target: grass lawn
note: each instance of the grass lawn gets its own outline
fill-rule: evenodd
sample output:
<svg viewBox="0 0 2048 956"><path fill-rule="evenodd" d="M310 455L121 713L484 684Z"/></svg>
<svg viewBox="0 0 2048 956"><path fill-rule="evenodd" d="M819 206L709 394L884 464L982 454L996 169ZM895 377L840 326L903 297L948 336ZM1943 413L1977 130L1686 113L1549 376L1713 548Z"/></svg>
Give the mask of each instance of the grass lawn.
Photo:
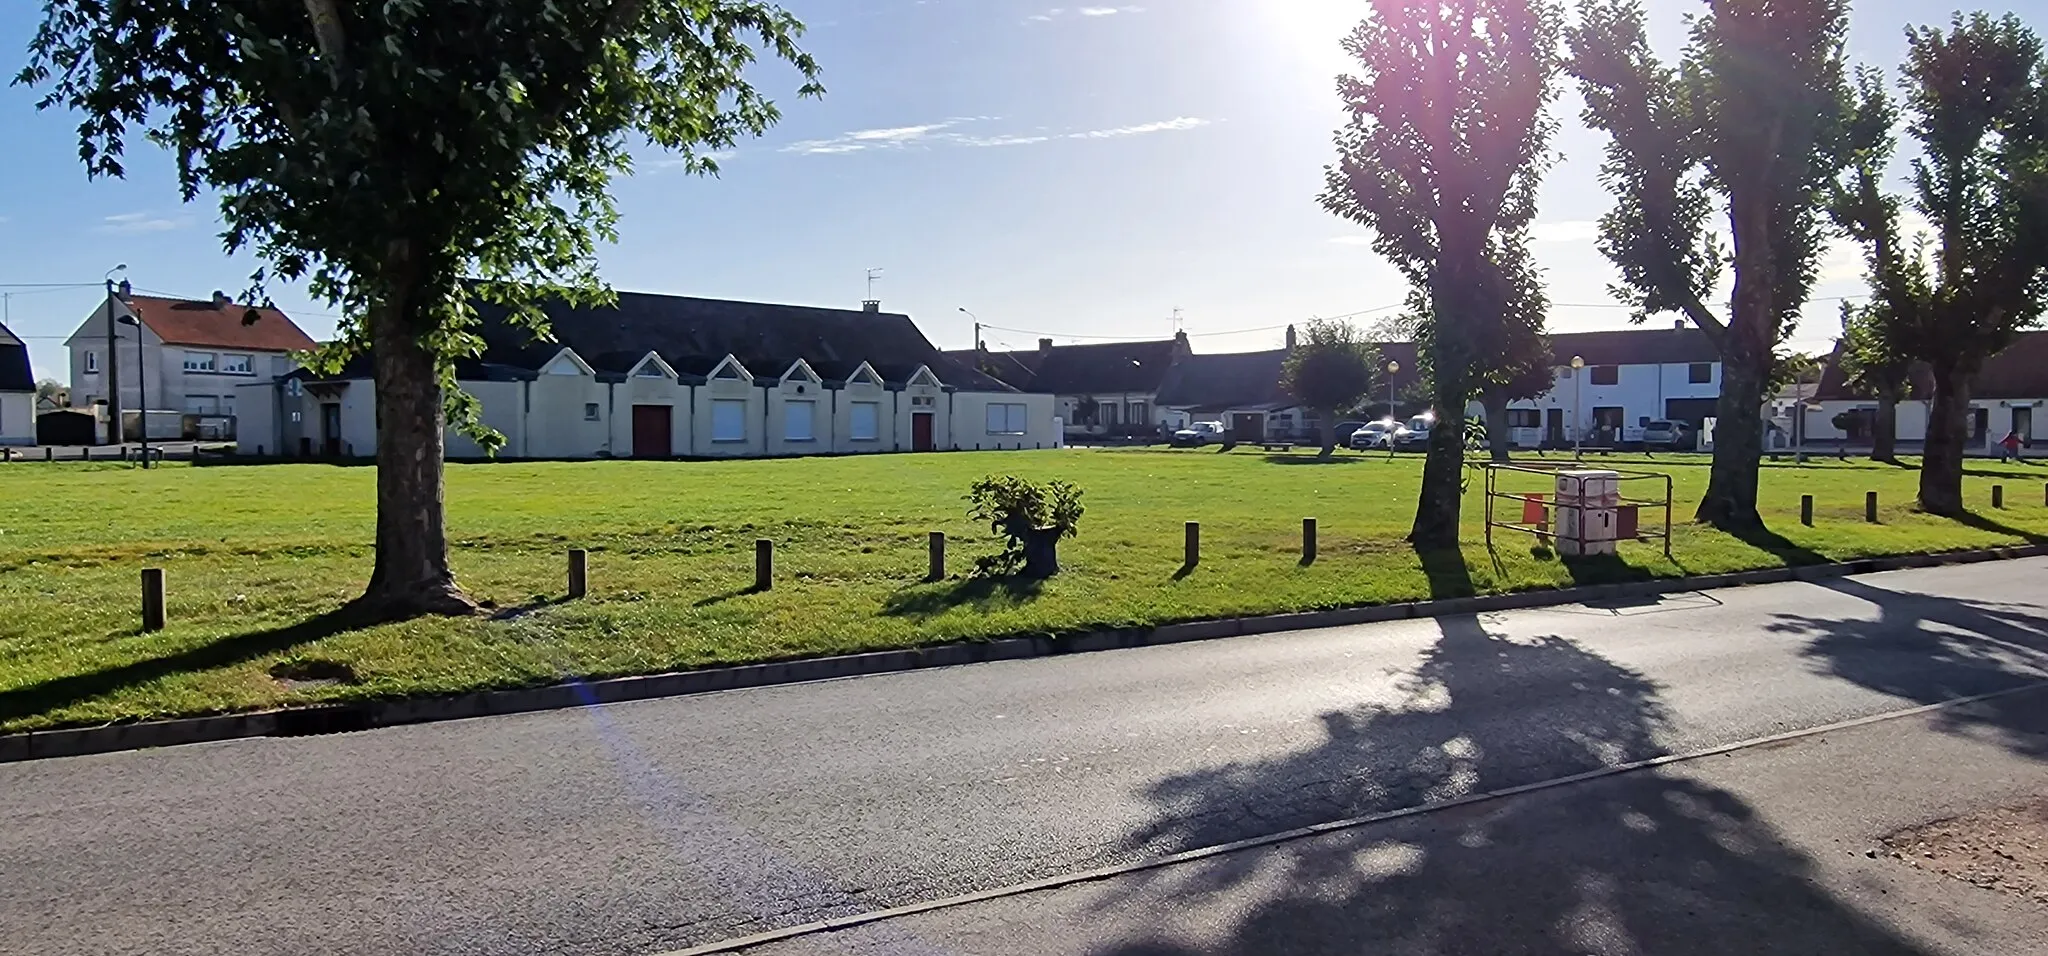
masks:
<svg viewBox="0 0 2048 956"><path fill-rule="evenodd" d="M1516 535L1484 548L1477 478L1467 499L1464 559L1423 561L1403 543L1419 479L1419 458L1345 455L1324 465L1309 457L1158 449L959 454L708 463L606 462L450 466L447 501L457 574L466 587L497 610L490 619L426 620L339 633L299 626L357 594L372 567L373 470L319 465L139 469L119 464L0 464L0 732L328 701L458 691L995 637L1546 587L1631 576L1705 573L1825 560L2008 544L2048 532L2047 468L1973 463L1965 489L1982 516L1962 524L1911 512L1916 471L1865 462L1766 465L1763 508L1780 539L1745 542L1686 522L1706 482L1705 458L1618 456L1596 462L1668 471L1676 481L1675 562L1650 545L1623 545L1621 562L1565 564ZM958 577L996 544L964 517L963 493L976 476L1004 472L1072 480L1087 492L1080 537L1062 546L1064 573L1029 594ZM137 633L139 568L167 569L170 628L151 635ZM591 549L590 598L561 604L566 548ZM921 584L929 530L952 535L954 580ZM749 594L755 538L778 542L778 587ZM1182 525L1202 522L1202 564L1182 575ZM1321 560L1299 564L1300 518L1320 519ZM1881 492L1881 524L1862 522L1864 491ZM1797 523L1800 494L1817 496L1816 527ZM2006 485L2008 511L1988 510L1991 484Z"/></svg>

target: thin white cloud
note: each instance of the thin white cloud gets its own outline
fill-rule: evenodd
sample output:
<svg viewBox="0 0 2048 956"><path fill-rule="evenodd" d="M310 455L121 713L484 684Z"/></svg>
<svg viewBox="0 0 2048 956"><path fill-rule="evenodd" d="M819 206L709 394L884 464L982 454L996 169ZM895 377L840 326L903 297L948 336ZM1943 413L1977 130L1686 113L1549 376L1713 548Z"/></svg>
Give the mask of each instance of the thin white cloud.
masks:
<svg viewBox="0 0 2048 956"><path fill-rule="evenodd" d="M1863 246L1846 238L1836 237L1829 242L1823 251L1817 270L1817 283L1860 281L1867 276L1867 266ZM1915 241L1922 237L1934 238L1935 232L1932 223L1914 209L1903 209L1900 216L1899 230L1903 246L1910 251Z"/></svg>
<svg viewBox="0 0 2048 956"><path fill-rule="evenodd" d="M1043 12L1027 16L1025 23L1048 23L1056 21L1070 14L1085 18L1098 18L1124 14L1134 14L1143 12L1145 8L1141 6L1128 5L1124 6L1087 6L1070 9L1064 8L1052 8Z"/></svg>
<svg viewBox="0 0 2048 956"><path fill-rule="evenodd" d="M1189 130L1211 125L1213 121L1194 117L1182 117L1138 125L1068 132L1040 132L1016 134L968 134L954 129L963 124L993 119L989 117L964 117L933 123L852 131L829 139L804 140L781 147L782 152L809 155L835 155L887 149L940 146L986 148L1034 145L1060 140L1101 140Z"/></svg>
<svg viewBox="0 0 2048 956"><path fill-rule="evenodd" d="M1333 244L1355 246L1370 246L1374 240L1369 236L1352 234L1333 237L1328 241Z"/></svg>
<svg viewBox="0 0 2048 956"><path fill-rule="evenodd" d="M1179 117L1171 120L1131 126L1104 129L1068 134L1067 139L1102 139L1117 138L1161 132L1188 130L1210 125L1211 121L1192 117Z"/></svg>
<svg viewBox="0 0 2048 956"><path fill-rule="evenodd" d="M115 234L140 234L176 230L190 224L189 218L174 218L158 217L146 212L131 212L106 216L97 231Z"/></svg>
<svg viewBox="0 0 2048 956"><path fill-rule="evenodd" d="M1584 220L1569 220L1567 221L1543 222L1534 224L1530 229L1530 236L1534 241L1564 243L1589 242L1599 238L1599 226L1596 221Z"/></svg>

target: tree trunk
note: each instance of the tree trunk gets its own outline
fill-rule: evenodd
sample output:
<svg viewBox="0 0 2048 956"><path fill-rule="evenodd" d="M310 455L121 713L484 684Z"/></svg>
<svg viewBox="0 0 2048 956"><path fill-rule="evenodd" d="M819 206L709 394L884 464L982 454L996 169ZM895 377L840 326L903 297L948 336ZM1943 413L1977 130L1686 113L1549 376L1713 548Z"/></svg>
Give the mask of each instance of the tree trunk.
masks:
<svg viewBox="0 0 2048 956"><path fill-rule="evenodd" d="M1762 521L1757 509L1758 474L1762 453L1764 375L1758 367L1737 354L1724 357L1722 391L1718 403L1709 486L1696 512L1696 520L1724 529L1762 527Z"/></svg>
<svg viewBox="0 0 2048 956"><path fill-rule="evenodd" d="M450 569L444 521L444 412L433 358L406 317L405 303L397 302L373 310L370 316L377 416L377 520L374 571L365 593L353 604L353 610L378 620L401 619L425 614L464 615L475 612L477 606L460 590Z"/></svg>
<svg viewBox="0 0 2048 956"><path fill-rule="evenodd" d="M1872 460L1890 463L1896 461L1896 440L1898 391L1886 389L1879 392L1874 417L1872 439L1873 443Z"/></svg>
<svg viewBox="0 0 2048 956"><path fill-rule="evenodd" d="M1027 531L1023 538L1024 565L1021 573L1024 578L1038 580L1049 578L1059 573L1060 569L1056 549L1062 533L1055 527Z"/></svg>
<svg viewBox="0 0 2048 956"><path fill-rule="evenodd" d="M1511 454L1511 435L1506 423L1508 415L1508 400L1505 392L1496 388L1488 388L1483 394L1483 399L1486 433L1492 461L1499 463L1509 463Z"/></svg>
<svg viewBox="0 0 2048 956"><path fill-rule="evenodd" d="M1965 513L1961 489L1963 461L1968 442L1970 376L1950 363L1932 362L1933 391L1920 474L1919 504L1922 511L1954 517Z"/></svg>
<svg viewBox="0 0 2048 956"><path fill-rule="evenodd" d="M1320 434L1321 448L1319 457L1327 459L1333 456L1337 441L1336 436L1335 410L1327 408L1317 410L1320 417Z"/></svg>

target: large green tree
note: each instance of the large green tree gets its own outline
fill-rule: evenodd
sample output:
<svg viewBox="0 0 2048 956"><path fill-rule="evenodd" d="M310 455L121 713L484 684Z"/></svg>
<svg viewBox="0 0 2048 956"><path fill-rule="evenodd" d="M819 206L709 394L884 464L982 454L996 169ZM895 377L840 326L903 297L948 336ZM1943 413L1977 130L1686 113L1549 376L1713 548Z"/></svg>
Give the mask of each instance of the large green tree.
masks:
<svg viewBox="0 0 2048 956"><path fill-rule="evenodd" d="M1289 351L1283 366L1281 386L1300 403L1316 411L1320 421L1321 456L1332 456L1336 445L1336 420L1339 410L1350 408L1371 389L1379 362L1378 352L1357 327L1343 320L1314 319L1307 323L1298 345Z"/></svg>
<svg viewBox="0 0 2048 956"><path fill-rule="evenodd" d="M174 154L185 200L217 192L229 251L251 248L269 267L254 280L298 280L349 317L316 364L331 368L364 351L373 359L378 422L376 559L371 581L355 609L374 616L472 612L450 569L443 517L444 423L470 427L493 448L499 440L476 424L476 403L455 386L453 361L479 352L473 295L508 307L517 319L545 333L544 301L591 303L609 298L595 272L595 246L616 237L611 180L631 170L631 148L643 143L676 152L696 172L716 170L710 152L768 128L779 114L748 77L762 49L794 66L801 94L818 93L816 64L795 45L802 25L772 3L748 0L50 0L17 83L44 87L42 104L79 111L81 154L89 176L121 176L126 142L138 129Z"/></svg>
<svg viewBox="0 0 2048 956"><path fill-rule="evenodd" d="M1835 216L1864 247L1886 351L1926 362L1934 384L1917 498L1922 510L1951 516L1965 512L1961 488L1972 384L1984 361L2010 344L2018 332L2037 321L2048 303L2048 68L2041 39L2011 14L1997 19L1980 14L1955 16L1949 28L1910 28L1902 86L1908 130L1923 152L1911 165L1909 202L1930 223L1932 242L1908 242L1900 233L1902 201L1877 185L1891 151L1890 120L1897 112L1879 82L1859 83L1857 113L1872 119L1858 126L1856 158L1839 192Z"/></svg>
<svg viewBox="0 0 2048 956"><path fill-rule="evenodd" d="M1568 31L1572 71L1581 81L1587 123L1611 137L1601 175L1618 204L1602 218L1600 249L1618 266L1622 279L1614 291L1634 307L1638 321L1660 312L1679 312L1704 332L1722 357L1723 377L1709 486L1697 512L1697 519L1732 529L1761 527L1756 501L1762 446L1762 416L1775 350L1787 339L1811 291L1825 234L1824 195L1842 161L1841 112L1847 89L1841 46L1846 24L1846 0L1708 0L1705 12L1693 18L1682 59L1675 67L1660 62L1650 47L1641 0L1583 0L1578 23ZM1725 316L1707 305L1725 271L1733 266L1733 291ZM1718 210L1726 214L1733 245L1723 245L1709 225Z"/></svg>
<svg viewBox="0 0 2048 956"><path fill-rule="evenodd" d="M1872 420L1872 460L1896 463L1897 405L1906 396L1912 359L1899 348L1899 338L1892 326L1892 313L1880 302L1844 303L1842 312L1844 331L1838 352L1839 362L1845 384L1855 392L1875 398L1876 407Z"/></svg>
<svg viewBox="0 0 2048 956"><path fill-rule="evenodd" d="M1372 0L1370 15L1345 41L1345 49L1361 64L1358 75L1339 78L1339 93L1352 119L1336 136L1340 160L1326 171L1325 209L1372 229L1375 250L1399 268L1427 302L1416 338L1439 420L1431 435L1411 540L1418 548L1456 548L1459 539L1466 405L1476 393L1502 341L1522 318L1512 307L1516 249L1525 247L1554 122L1547 114L1560 63L1558 8L1540 0Z"/></svg>

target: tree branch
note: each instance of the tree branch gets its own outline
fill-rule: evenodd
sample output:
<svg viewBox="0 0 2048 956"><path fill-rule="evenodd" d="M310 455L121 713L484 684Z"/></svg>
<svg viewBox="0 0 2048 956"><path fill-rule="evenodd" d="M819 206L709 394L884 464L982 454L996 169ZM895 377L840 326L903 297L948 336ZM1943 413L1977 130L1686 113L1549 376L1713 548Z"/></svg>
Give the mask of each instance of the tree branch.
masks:
<svg viewBox="0 0 2048 956"><path fill-rule="evenodd" d="M334 0L303 0L314 30L315 38L332 83L337 87L341 86L343 73L347 67L345 36L341 19Z"/></svg>

